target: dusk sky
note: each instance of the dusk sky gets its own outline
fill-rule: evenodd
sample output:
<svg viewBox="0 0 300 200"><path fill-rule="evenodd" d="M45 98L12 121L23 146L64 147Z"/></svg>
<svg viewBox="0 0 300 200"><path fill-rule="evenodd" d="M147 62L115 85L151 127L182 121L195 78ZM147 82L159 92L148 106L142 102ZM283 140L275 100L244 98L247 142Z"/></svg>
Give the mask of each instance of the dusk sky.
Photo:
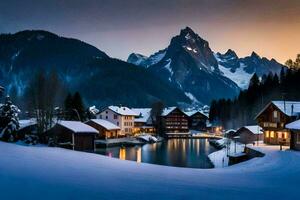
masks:
<svg viewBox="0 0 300 200"><path fill-rule="evenodd" d="M239 56L249 55L252 51L269 58L274 58L283 63L289 58L295 58L296 54L300 52L300 0L294 0L176 0L142 0L48 0L12 0L8 1L0 0L0 33L12 33L27 29L44 29L64 36L77 38L93 45L106 52L109 56L120 58L125 60L130 53L135 52L149 55L156 51L166 47L169 43L171 37L179 33L180 29L189 26L203 38L209 41L212 50L223 52L230 48L236 51Z"/></svg>

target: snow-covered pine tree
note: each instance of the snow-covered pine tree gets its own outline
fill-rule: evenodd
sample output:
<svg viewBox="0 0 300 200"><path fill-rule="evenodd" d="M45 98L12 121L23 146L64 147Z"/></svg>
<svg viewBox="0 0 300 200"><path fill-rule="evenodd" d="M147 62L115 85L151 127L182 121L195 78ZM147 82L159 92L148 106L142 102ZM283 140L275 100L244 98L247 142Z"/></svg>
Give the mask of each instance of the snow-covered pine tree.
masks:
<svg viewBox="0 0 300 200"><path fill-rule="evenodd" d="M18 115L20 112L19 108L12 103L9 96L7 96L4 104L0 105L0 139L6 141L11 141L9 142L16 141L17 139L17 131L19 128L19 122Z"/></svg>

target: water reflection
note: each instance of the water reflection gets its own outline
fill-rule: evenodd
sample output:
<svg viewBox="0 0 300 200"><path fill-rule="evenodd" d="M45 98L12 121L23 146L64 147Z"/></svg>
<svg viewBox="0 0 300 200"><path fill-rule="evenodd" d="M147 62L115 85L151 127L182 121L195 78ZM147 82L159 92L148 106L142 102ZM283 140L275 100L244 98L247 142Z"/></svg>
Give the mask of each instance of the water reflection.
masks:
<svg viewBox="0 0 300 200"><path fill-rule="evenodd" d="M130 160L135 161L139 163L142 162L163 165L182 167L203 168L212 168L213 166L207 156L209 154L217 150L214 147L210 146L206 139L170 139L160 143L150 144L143 145L142 147L138 146L134 147L115 147L103 149L98 149L98 153L109 156L118 158L124 160Z"/></svg>

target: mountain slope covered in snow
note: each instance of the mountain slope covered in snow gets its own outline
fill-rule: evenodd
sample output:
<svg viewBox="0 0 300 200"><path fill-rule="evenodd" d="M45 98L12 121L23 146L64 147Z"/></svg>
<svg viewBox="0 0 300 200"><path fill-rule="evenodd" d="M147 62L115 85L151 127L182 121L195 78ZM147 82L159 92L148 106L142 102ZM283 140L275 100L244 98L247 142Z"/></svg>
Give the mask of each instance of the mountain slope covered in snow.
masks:
<svg viewBox="0 0 300 200"><path fill-rule="evenodd" d="M181 89L186 93L190 94L189 97L194 96L189 99L205 102L205 98L211 99L212 98L233 97L236 93L236 83L240 89L246 89L252 76L255 72L260 77L271 72L279 74L281 68L285 66L272 59L270 60L264 57L261 57L254 52L249 56L240 59L235 52L230 49L225 54L215 53L210 49L208 42L199 37L193 30L188 27L181 31L180 35L174 37L171 41L170 45L164 50L158 52L149 57L143 56L139 54L131 54L128 59L130 63L148 68L158 74L161 74L161 77L168 80ZM215 88L211 92L205 91L205 86L208 91L211 87ZM200 77L200 74L206 74L206 77ZM194 92L193 90L192 87L196 87ZM135 57L139 57L139 59L134 59ZM151 62L151 60L155 60L155 62ZM201 88L197 86L201 84Z"/></svg>
<svg viewBox="0 0 300 200"><path fill-rule="evenodd" d="M167 48L154 54L148 58L144 57L143 62L134 62L132 58L135 54L131 54L128 60L130 62L137 65L141 65L154 74L158 75L162 79L168 81L182 91L194 102L208 104L212 99L225 98L230 98L236 96L240 90L237 85L227 77L223 76L219 68L218 63L212 51L209 46L209 43L197 35L193 30L187 27L181 30L180 34L172 38L171 42ZM150 62L154 60L156 62Z"/></svg>
<svg viewBox="0 0 300 200"><path fill-rule="evenodd" d="M220 70L223 74L225 76L229 78L235 82L242 89L247 89L250 80L255 72L260 78L264 75L268 75L270 72L274 74L279 74L282 68L286 67L273 59L269 60L264 57L262 58L254 52L249 56L243 58L239 58L233 50L229 49L226 53L222 54L220 53L216 53L215 56L218 62Z"/></svg>

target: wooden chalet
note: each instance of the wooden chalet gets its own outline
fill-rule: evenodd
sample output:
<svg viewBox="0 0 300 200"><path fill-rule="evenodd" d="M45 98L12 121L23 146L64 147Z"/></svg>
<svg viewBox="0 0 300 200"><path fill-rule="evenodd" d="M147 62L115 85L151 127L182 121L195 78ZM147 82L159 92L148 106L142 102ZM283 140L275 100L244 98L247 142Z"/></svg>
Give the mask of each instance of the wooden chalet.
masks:
<svg viewBox="0 0 300 200"><path fill-rule="evenodd" d="M291 135L290 145L290 149L300 151L300 120L296 120L298 121L295 121L286 125L286 129L287 127L290 131Z"/></svg>
<svg viewBox="0 0 300 200"><path fill-rule="evenodd" d="M189 132L188 123L188 116L182 111L179 108L175 107L168 107L170 108L165 108L163 111L162 116L165 126L165 132L168 133L185 133Z"/></svg>
<svg viewBox="0 0 300 200"><path fill-rule="evenodd" d="M264 143L268 144L277 145L290 145L290 131L284 126L293 121L299 117L300 111L300 102L292 101L272 101L266 105L264 109L256 116L257 124L262 127L264 135Z"/></svg>
<svg viewBox="0 0 300 200"><path fill-rule="evenodd" d="M65 148L81 151L94 151L95 147L94 141L95 139L95 135L98 134L98 131L92 127L81 122L77 121L59 121L56 125L47 131L47 135L52 136L54 137L56 141L55 141L58 146Z"/></svg>
<svg viewBox="0 0 300 200"><path fill-rule="evenodd" d="M188 117L188 125L189 129L202 131L206 131L207 130L207 126L206 126L208 118L205 114L199 111L193 111L189 112L185 112L185 113Z"/></svg>
<svg viewBox="0 0 300 200"><path fill-rule="evenodd" d="M238 141L245 144L245 143L247 144L254 143L259 141L263 141L263 132L261 127L256 125L251 125L253 126L246 126L242 127L236 131L235 135L237 135L234 137L238 137L237 141Z"/></svg>
<svg viewBox="0 0 300 200"><path fill-rule="evenodd" d="M116 138L120 137L120 127L119 127L112 123L106 120L100 119L92 119L84 123L94 128L99 132L96 136L97 139L105 139Z"/></svg>

